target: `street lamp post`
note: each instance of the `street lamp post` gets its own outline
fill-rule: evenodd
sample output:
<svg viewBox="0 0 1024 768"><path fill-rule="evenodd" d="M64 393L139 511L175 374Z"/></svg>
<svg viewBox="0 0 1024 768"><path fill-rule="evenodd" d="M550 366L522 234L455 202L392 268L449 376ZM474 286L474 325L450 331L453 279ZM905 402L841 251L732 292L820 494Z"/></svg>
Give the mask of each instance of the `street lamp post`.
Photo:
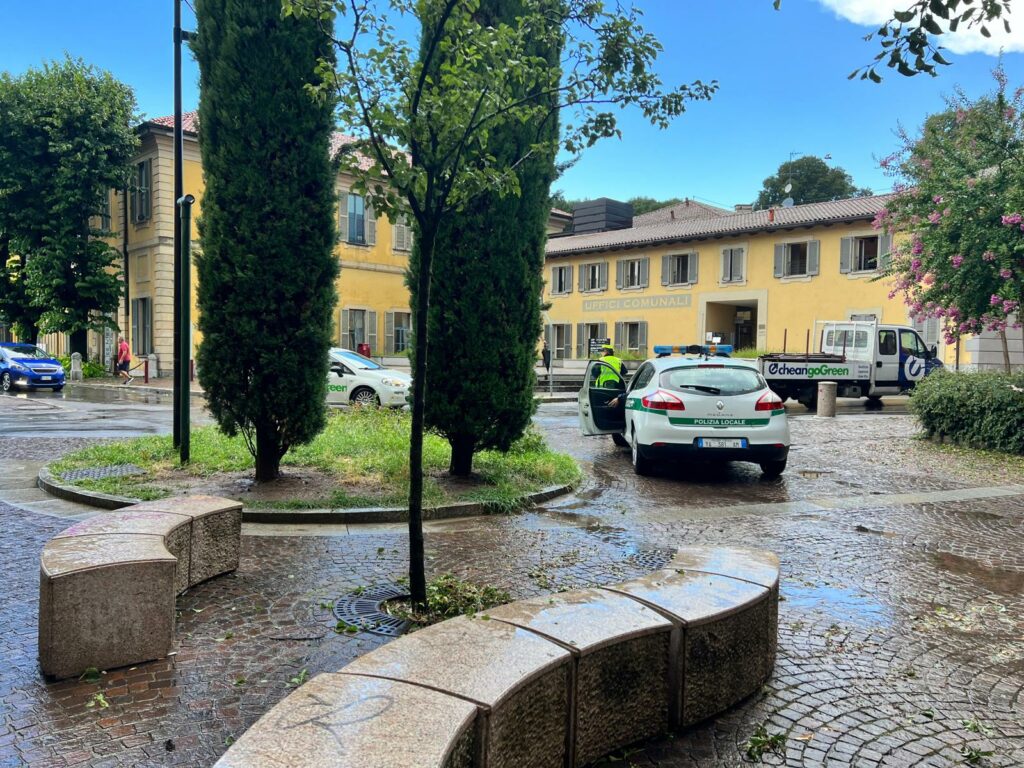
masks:
<svg viewBox="0 0 1024 768"><path fill-rule="evenodd" d="M181 303L177 309L182 325L180 336L180 349L176 350L176 357L184 361L190 357L191 335L187 330L190 326L190 301L191 297L190 284L191 257L190 253L191 239L191 208L196 199L189 193L177 199L176 204L180 209L176 219L180 225L181 233L180 272L177 277ZM180 440L178 444L180 463L187 464L190 459L190 428L189 365L183 364L176 369L176 387L181 391L182 405L180 411L175 414L175 425L178 429Z"/></svg>
<svg viewBox="0 0 1024 768"><path fill-rule="evenodd" d="M176 449L182 446L181 424L188 422L189 397L188 374L191 351L189 347L190 335L183 325L181 309L191 297L182 293L188 287L183 287L181 277L183 273L182 254L182 227L181 218L178 214L178 206L183 196L183 142L181 78L182 60L182 42L190 40L190 33L181 29L181 0L174 0L174 120L173 135L174 157L174 234L173 239L174 263L173 320L173 378L172 382L173 404L173 444Z"/></svg>

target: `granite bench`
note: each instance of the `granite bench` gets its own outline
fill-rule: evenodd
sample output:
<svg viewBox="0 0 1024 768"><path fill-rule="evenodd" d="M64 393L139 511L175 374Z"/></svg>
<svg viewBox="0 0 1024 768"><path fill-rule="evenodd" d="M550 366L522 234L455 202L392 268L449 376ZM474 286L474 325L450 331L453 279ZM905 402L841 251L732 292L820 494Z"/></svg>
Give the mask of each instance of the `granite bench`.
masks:
<svg viewBox="0 0 1024 768"><path fill-rule="evenodd" d="M774 664L777 632L778 559L770 553L742 548L681 548L666 569L621 584L519 601L472 617L459 617L422 629L364 654L337 672L317 675L262 716L218 761L220 768L251 766L343 766L363 768L573 768L586 765L618 748L713 717L756 691L768 680Z"/></svg>
<svg viewBox="0 0 1024 768"><path fill-rule="evenodd" d="M44 546L41 556L39 612L39 658L43 674L59 679L78 675L88 668L108 669L165 657L172 648L175 623L175 597L189 588L212 577L238 568L242 504L213 496L190 496L143 503L89 518L61 532Z"/></svg>

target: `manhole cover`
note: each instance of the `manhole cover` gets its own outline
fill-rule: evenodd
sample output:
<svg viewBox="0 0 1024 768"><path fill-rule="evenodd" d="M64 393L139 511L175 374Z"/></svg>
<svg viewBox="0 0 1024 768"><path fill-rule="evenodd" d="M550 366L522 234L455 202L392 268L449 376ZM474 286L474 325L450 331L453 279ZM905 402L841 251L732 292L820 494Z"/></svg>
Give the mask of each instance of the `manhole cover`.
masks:
<svg viewBox="0 0 1024 768"><path fill-rule="evenodd" d="M358 594L350 593L339 598L334 602L333 615L338 621L357 627L362 631L392 637L400 636L408 626L408 622L385 613L381 608L381 604L385 601L408 596L408 590L396 584L383 584L363 589Z"/></svg>
<svg viewBox="0 0 1024 768"><path fill-rule="evenodd" d="M146 470L131 464L120 464L99 467L95 467L72 470L62 473L63 479L70 482L85 479L102 479L146 474Z"/></svg>
<svg viewBox="0 0 1024 768"><path fill-rule="evenodd" d="M672 551L661 549L642 549L631 555L627 559L631 562L641 567L654 571L662 569L669 563L672 558L674 553Z"/></svg>

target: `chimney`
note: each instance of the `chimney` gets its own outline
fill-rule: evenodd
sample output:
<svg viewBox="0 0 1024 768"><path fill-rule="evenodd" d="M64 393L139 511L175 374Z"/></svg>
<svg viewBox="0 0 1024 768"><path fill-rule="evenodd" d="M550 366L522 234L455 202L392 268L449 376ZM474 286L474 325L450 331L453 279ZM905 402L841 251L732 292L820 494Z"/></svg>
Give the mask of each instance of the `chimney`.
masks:
<svg viewBox="0 0 1024 768"><path fill-rule="evenodd" d="M773 223L775 219L775 209L771 207L768 211L768 219L769 223Z"/></svg>
<svg viewBox="0 0 1024 768"><path fill-rule="evenodd" d="M633 210L630 204L605 198L581 203L574 208L572 230L573 234L592 233L631 228L633 224Z"/></svg>
<svg viewBox="0 0 1024 768"><path fill-rule="evenodd" d="M675 213L674 209L670 209L670 220L675 220Z"/></svg>

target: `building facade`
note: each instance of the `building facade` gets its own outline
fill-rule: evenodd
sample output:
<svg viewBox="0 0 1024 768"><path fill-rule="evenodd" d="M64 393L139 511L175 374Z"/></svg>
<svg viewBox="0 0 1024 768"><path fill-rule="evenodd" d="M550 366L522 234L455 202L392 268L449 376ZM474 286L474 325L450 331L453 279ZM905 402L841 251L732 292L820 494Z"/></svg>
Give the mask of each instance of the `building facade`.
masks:
<svg viewBox="0 0 1024 768"><path fill-rule="evenodd" d="M742 349L802 351L812 346L816 321L847 319L913 324L901 300L887 297L891 286L879 276L886 267L891 240L871 223L888 198L877 196L759 211L729 211L687 201L637 218L629 228L552 237L547 245L545 299L550 305L544 336L556 359L587 358L590 338L607 338L624 357L648 357L656 344L684 345L703 342L709 334ZM916 324L928 345L935 344L944 358L949 357L936 320Z"/></svg>
<svg viewBox="0 0 1024 768"><path fill-rule="evenodd" d="M111 229L119 230L115 245L124 252L125 297L117 319L136 358L152 358L161 375L169 375L173 356L173 234L174 220L173 117L161 117L140 125L140 151L133 163L133 181L129 191L112 191L110 201ZM367 344L373 356L404 355L409 347L412 321L405 277L413 242L412 228L406 220L394 222L376 214L364 198L352 191L352 177L340 173L336 185L337 200L336 217L338 240L335 251L341 267L336 286L338 294L333 333L336 344L353 349ZM193 251L203 248L195 222L201 215L204 188L196 112L183 114L183 150L184 191L197 199L193 209ZM554 210L549 218L549 232L561 232L571 221L570 213ZM193 266L192 346L194 351L200 340L194 324L199 312L195 302L196 273ZM105 352L105 340L97 333L90 344L97 354ZM336 151L352 138L336 133L332 139L332 151Z"/></svg>

